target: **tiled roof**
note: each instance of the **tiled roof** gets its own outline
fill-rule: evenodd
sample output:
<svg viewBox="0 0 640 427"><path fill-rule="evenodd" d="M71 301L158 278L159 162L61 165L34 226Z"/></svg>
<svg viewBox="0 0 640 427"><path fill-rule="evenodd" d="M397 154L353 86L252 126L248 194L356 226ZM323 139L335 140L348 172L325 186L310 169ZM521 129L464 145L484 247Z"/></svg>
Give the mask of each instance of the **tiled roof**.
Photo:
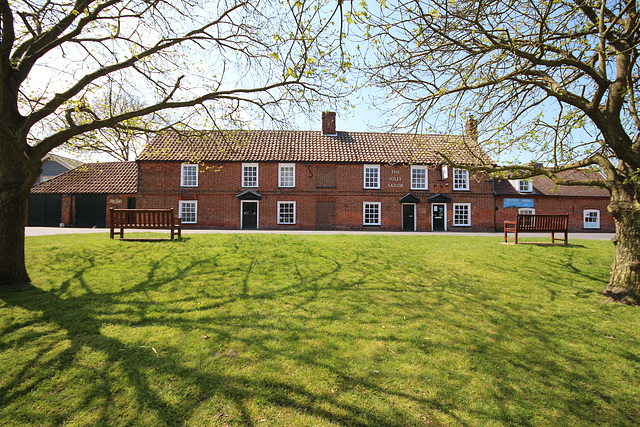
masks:
<svg viewBox="0 0 640 427"><path fill-rule="evenodd" d="M136 162L106 162L104 163L95 163L85 164L46 181L36 185L32 188L31 193L39 193L60 194L64 193L73 194L134 194L137 190L137 166Z"/></svg>
<svg viewBox="0 0 640 427"><path fill-rule="evenodd" d="M278 161L301 162L364 163L402 163L443 164L443 159L436 152L441 151L457 163L477 164L479 159L486 163L494 163L480 148L474 140L463 136L429 135L354 132L339 132L335 135L324 135L319 131L202 131L200 132L168 132L155 136L140 155L137 160L172 161Z"/></svg>
<svg viewBox="0 0 640 427"><path fill-rule="evenodd" d="M551 179L541 176L532 177L533 193L519 193L509 180L496 180L494 189L498 195L505 196L519 195L523 196L532 195L565 196L570 196L577 197L581 196L590 197L610 197L609 192L605 189L597 187L579 186L557 186ZM558 174L561 178L575 181L589 179L604 179L603 175L597 171L575 170L570 170Z"/></svg>

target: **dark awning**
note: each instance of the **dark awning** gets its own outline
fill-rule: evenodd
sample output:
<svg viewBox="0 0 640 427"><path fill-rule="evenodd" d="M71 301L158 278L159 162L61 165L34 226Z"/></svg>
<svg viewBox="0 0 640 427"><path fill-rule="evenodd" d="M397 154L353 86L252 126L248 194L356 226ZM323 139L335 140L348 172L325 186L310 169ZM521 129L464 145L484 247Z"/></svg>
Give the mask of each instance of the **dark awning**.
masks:
<svg viewBox="0 0 640 427"><path fill-rule="evenodd" d="M441 193L436 193L438 194L433 195L428 198L428 202L431 203L449 203L452 201L451 197Z"/></svg>
<svg viewBox="0 0 640 427"><path fill-rule="evenodd" d="M406 195L399 199L400 203L416 203L416 204L420 202L420 199L414 195L410 192L406 194Z"/></svg>
<svg viewBox="0 0 640 427"><path fill-rule="evenodd" d="M236 196L240 200L260 200L262 199L262 195L252 190L247 190Z"/></svg>

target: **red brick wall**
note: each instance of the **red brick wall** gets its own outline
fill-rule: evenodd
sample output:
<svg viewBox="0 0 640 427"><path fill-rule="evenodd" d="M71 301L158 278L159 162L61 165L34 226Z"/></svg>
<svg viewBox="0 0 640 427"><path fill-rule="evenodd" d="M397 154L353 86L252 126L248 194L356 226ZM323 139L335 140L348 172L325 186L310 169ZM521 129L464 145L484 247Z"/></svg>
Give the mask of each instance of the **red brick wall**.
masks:
<svg viewBox="0 0 640 427"><path fill-rule="evenodd" d="M420 199L417 209L417 230L422 231L431 231L431 205L426 198L440 192L452 198L452 202L447 204L447 228L451 230L494 230L494 200L489 179L484 176L470 179L470 191L453 191L452 177L442 181L440 169L432 167L428 168L428 190L410 190L411 177L410 166L380 165L380 189L364 189L363 164L335 164L335 188L318 188L318 173L327 164L295 164L295 188L278 188L278 163L259 163L258 188L242 188L242 163L207 163L199 165L198 188L180 187L181 164L177 162L158 162L140 161L138 208L178 208L178 201L197 200L198 224L188 224L184 227L240 229L241 203L236 196L242 192L251 189L261 194L263 198L259 202L259 229L316 229L316 201L335 201L335 228L347 230L377 229L384 230L402 230L402 205L398 200L410 192ZM296 201L296 225L277 224L277 201ZM381 226L363 226L363 202L381 202ZM471 227L453 227L453 203L471 203ZM321 183L331 182L322 178Z"/></svg>
<svg viewBox="0 0 640 427"><path fill-rule="evenodd" d="M615 232L615 225L612 215L608 212L607 207L609 203L609 199L604 197L594 197L590 198L582 197L542 196L533 196L529 197L520 197L526 199L534 199L534 208L536 214L562 214L569 213L569 230L575 232ZM503 231L503 222L506 220L514 220L519 208L504 208L504 196L498 196L496 199L498 209L496 212L497 226L499 231ZM600 229L585 229L583 225L583 211L587 209L596 209L600 211ZM512 195L508 198L514 198Z"/></svg>

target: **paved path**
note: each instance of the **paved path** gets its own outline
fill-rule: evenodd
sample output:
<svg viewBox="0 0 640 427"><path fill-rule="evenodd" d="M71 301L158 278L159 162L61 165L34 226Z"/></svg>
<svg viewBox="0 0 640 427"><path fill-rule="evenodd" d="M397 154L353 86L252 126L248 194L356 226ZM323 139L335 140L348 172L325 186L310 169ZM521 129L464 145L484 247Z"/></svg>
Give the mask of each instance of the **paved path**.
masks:
<svg viewBox="0 0 640 427"><path fill-rule="evenodd" d="M215 233L226 234L231 233L282 234L295 234L299 235L314 234L339 234L362 235L388 235L427 236L431 235L474 236L493 236L502 238L503 232L411 232L389 231L346 231L296 230L229 230L207 229L183 229L181 234L185 235L194 234ZM109 233L109 228L77 228L65 227L61 228L53 227L25 227L25 236L34 236L68 234ZM569 232L569 239L584 239L609 240L614 237L615 233L591 233ZM547 236L549 233L518 233L523 237L536 237ZM126 231L126 233L141 231L150 231L162 233L167 233L167 230L137 230L133 231Z"/></svg>

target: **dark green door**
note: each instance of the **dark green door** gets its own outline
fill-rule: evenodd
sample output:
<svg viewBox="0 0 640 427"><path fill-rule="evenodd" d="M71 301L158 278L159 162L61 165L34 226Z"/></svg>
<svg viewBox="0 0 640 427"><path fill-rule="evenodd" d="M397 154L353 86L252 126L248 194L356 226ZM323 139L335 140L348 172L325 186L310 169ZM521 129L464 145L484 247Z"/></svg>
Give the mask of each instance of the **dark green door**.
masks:
<svg viewBox="0 0 640 427"><path fill-rule="evenodd" d="M106 195L94 194L79 194L75 196L75 220L74 225L77 227L83 227L87 228L92 227L106 227Z"/></svg>
<svg viewBox="0 0 640 427"><path fill-rule="evenodd" d="M61 209L62 205L61 200L62 196L53 194L33 194L29 196L27 225L32 226L58 227L61 222Z"/></svg>
<svg viewBox="0 0 640 427"><path fill-rule="evenodd" d="M445 231L445 205L441 204L432 204L432 225L433 231Z"/></svg>
<svg viewBox="0 0 640 427"><path fill-rule="evenodd" d="M243 201L242 204L242 229L257 229L258 221L258 202L253 202Z"/></svg>
<svg viewBox="0 0 640 427"><path fill-rule="evenodd" d="M403 212L403 231L415 231L415 205L411 204L402 204Z"/></svg>

